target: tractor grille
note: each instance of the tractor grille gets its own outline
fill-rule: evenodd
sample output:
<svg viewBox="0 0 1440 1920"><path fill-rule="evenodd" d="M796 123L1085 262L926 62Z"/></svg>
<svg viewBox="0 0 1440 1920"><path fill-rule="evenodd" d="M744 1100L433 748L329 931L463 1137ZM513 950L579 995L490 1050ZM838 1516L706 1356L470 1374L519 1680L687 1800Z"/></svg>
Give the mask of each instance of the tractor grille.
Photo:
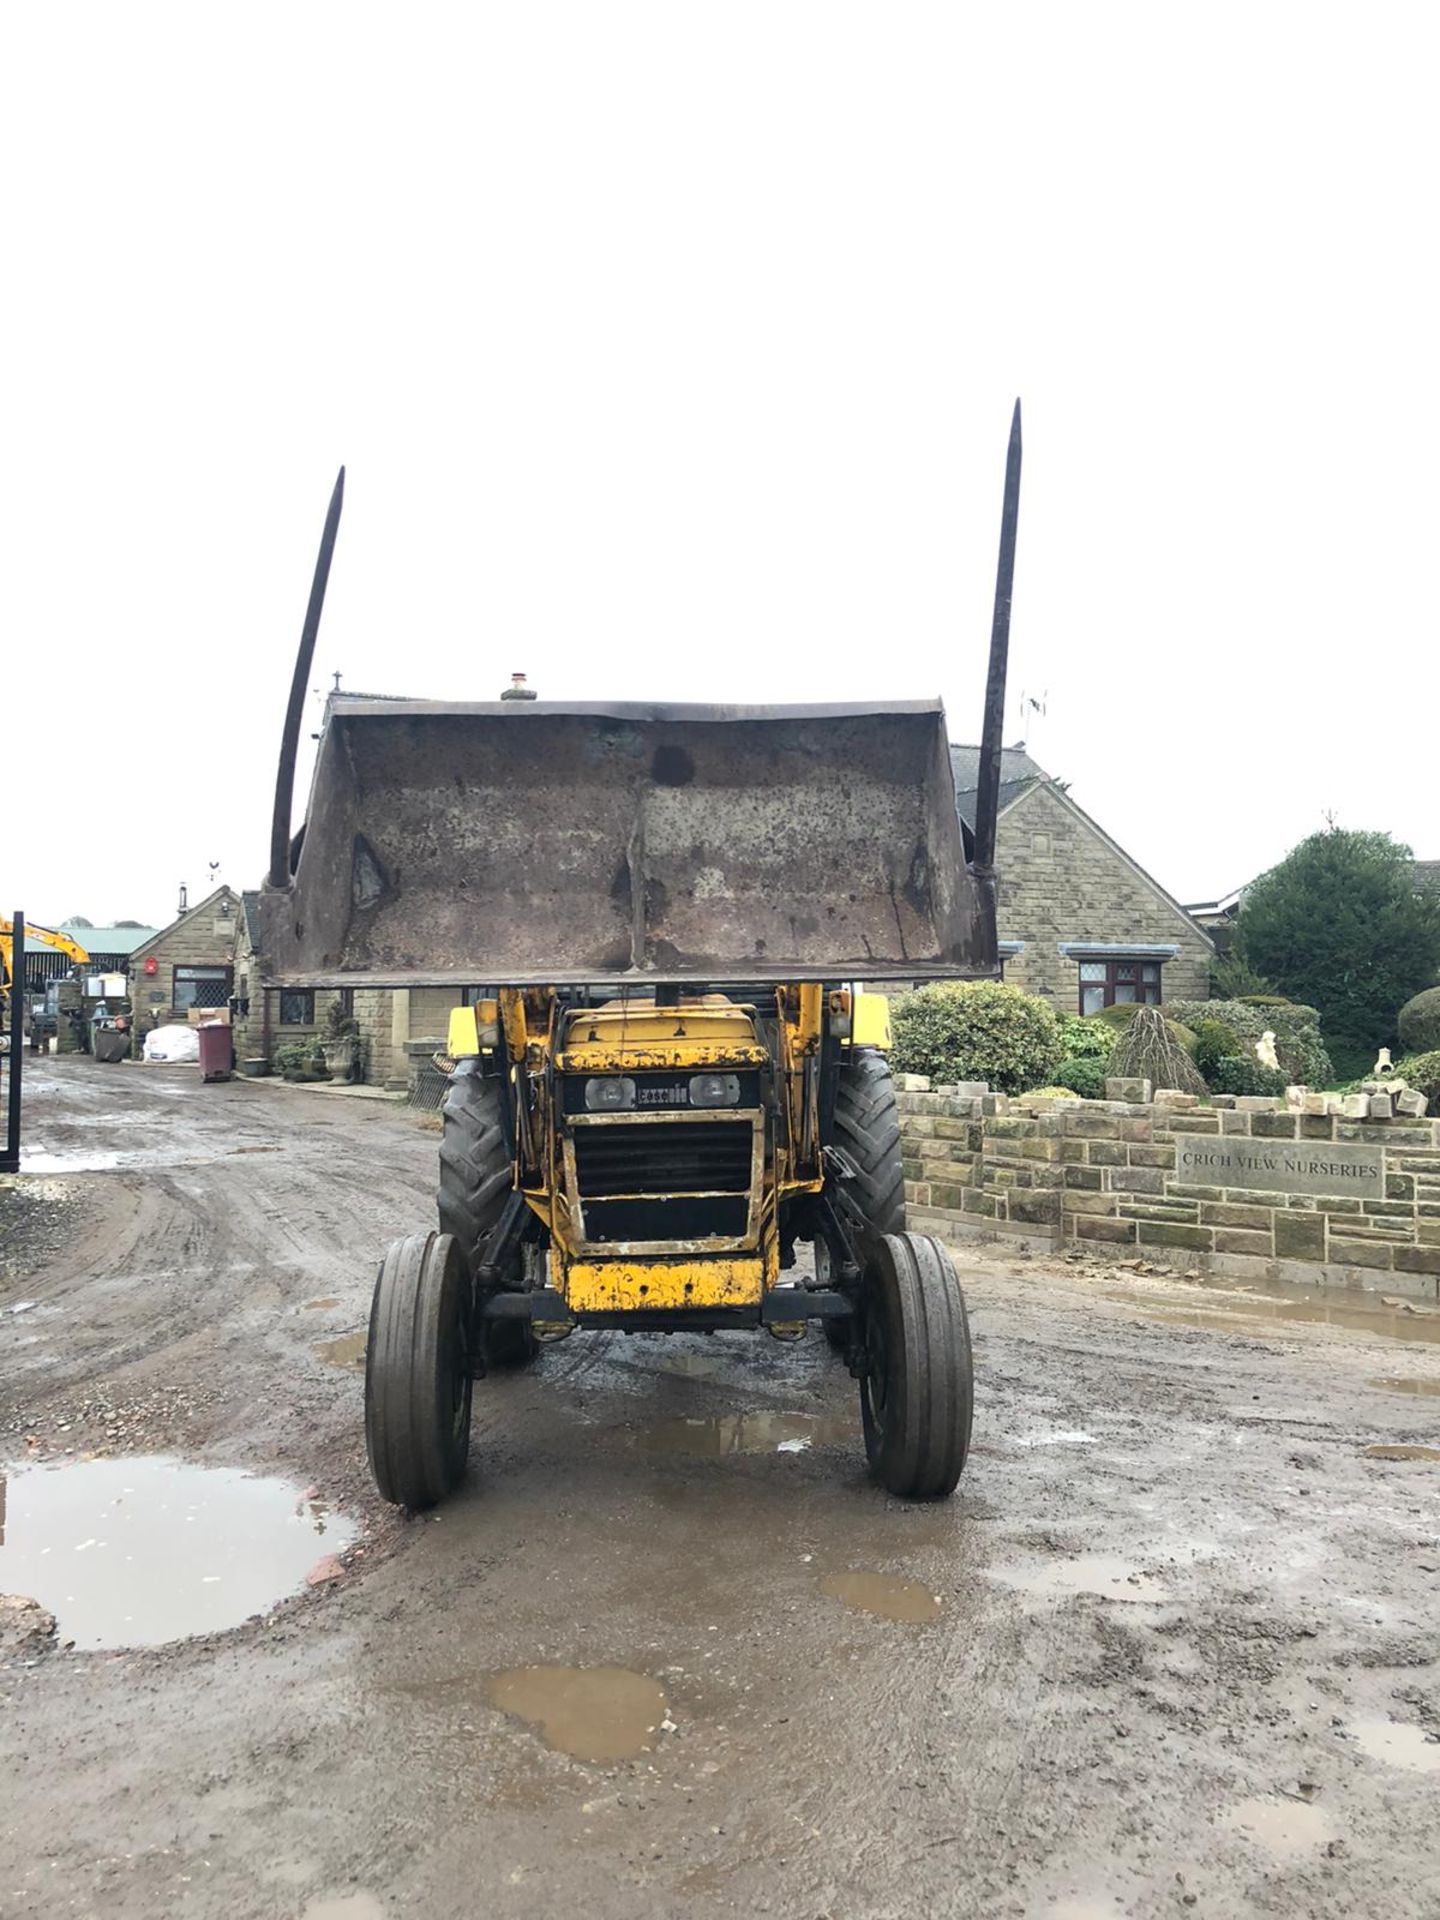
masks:
<svg viewBox="0 0 1440 1920"><path fill-rule="evenodd" d="M621 1195L666 1195L704 1193L747 1194L751 1183L753 1131L749 1122L720 1121L682 1124L649 1123L575 1127L573 1133L579 1194L582 1202Z"/></svg>

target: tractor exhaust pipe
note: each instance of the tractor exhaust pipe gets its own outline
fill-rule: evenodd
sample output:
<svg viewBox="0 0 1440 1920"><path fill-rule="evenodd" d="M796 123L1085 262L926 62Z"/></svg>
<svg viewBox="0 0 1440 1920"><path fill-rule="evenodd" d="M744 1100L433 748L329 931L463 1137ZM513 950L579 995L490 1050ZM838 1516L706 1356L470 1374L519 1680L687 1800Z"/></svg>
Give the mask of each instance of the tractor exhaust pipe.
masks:
<svg viewBox="0 0 1440 1920"><path fill-rule="evenodd" d="M291 821L295 770L306 688L309 678L343 501L345 469L341 466L328 508L298 650L284 727L275 791L268 884L273 888L286 888L290 883Z"/></svg>
<svg viewBox="0 0 1440 1920"><path fill-rule="evenodd" d="M1022 450L1020 400L1016 398L1007 454L1000 543L976 802L975 832L971 865L978 881L992 898L995 887L994 863L1008 659L1009 630L1014 571Z"/></svg>

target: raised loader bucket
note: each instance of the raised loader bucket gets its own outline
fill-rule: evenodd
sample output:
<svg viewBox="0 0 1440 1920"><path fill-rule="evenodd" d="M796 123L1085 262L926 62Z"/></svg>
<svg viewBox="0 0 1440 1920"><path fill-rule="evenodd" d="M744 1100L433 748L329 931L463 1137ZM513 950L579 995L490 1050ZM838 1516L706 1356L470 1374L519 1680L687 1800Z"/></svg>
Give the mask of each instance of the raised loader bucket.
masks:
<svg viewBox="0 0 1440 1920"><path fill-rule="evenodd" d="M452 705L335 697L329 707L298 861L290 888L267 887L258 903L268 975L274 983L390 986L973 977L997 971L993 906L964 863L941 704L764 708L514 703Z"/></svg>

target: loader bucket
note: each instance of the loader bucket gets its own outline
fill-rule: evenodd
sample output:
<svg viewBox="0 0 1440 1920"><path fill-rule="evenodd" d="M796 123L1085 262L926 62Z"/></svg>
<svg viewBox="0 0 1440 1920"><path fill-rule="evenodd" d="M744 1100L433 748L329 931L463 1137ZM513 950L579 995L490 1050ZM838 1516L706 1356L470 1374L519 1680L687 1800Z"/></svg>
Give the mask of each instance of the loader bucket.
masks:
<svg viewBox="0 0 1440 1920"><path fill-rule="evenodd" d="M994 904L964 863L941 705L760 707L422 703L333 697L322 738L300 850L289 888L266 887L258 906L269 979L295 985L424 986L965 977L995 973Z"/></svg>

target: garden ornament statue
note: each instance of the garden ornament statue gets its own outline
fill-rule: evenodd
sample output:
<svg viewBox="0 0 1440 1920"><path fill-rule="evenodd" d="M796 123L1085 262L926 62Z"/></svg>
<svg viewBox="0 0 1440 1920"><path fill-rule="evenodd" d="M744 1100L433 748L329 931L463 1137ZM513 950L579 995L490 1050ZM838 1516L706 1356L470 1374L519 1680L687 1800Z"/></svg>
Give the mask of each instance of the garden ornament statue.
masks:
<svg viewBox="0 0 1440 1920"><path fill-rule="evenodd" d="M1273 1070L1279 1070L1279 1064L1275 1044L1275 1031L1267 1029L1255 1044L1255 1054L1261 1065Z"/></svg>
<svg viewBox="0 0 1440 1920"><path fill-rule="evenodd" d="M1391 1051L1388 1047L1382 1047L1379 1051L1377 1059L1372 1070L1372 1078L1377 1080L1392 1078L1394 1073Z"/></svg>

